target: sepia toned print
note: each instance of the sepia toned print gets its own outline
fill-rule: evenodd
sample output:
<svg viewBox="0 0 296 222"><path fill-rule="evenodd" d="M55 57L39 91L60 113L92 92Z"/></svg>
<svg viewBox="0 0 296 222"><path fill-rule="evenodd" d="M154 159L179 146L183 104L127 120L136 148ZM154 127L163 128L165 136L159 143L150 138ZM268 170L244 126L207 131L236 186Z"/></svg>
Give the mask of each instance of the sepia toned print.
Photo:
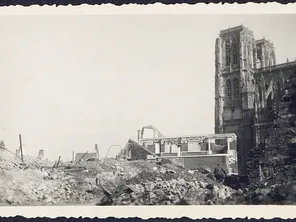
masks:
<svg viewBox="0 0 296 222"><path fill-rule="evenodd" d="M1 206L52 206L193 205L239 205L294 204L296 200L296 152L295 100L296 96L296 60L294 41L296 34L295 27L296 15L210 15L91 15L1 16L2 35L0 45L3 55L1 66L0 82L2 90L0 116L0 165L1 169L0 202Z"/></svg>

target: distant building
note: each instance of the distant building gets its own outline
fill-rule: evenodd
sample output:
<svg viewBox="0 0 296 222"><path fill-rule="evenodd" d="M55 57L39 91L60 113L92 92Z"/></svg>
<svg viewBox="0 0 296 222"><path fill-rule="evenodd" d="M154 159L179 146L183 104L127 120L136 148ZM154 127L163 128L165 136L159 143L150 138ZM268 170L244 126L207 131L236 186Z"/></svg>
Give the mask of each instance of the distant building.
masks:
<svg viewBox="0 0 296 222"><path fill-rule="evenodd" d="M155 134L151 133L149 137L142 138L141 135L138 139L138 144L130 139L126 146L119 154L117 158L122 158L128 160L152 159L163 158L169 159L175 163L189 169L196 169L205 167L214 170L218 163L226 170L228 174L238 174L237 162L236 139L236 134L212 134L204 135L182 136L166 137L159 133ZM155 128L152 128L156 131L159 131Z"/></svg>
<svg viewBox="0 0 296 222"><path fill-rule="evenodd" d="M164 136L156 138L144 138L139 140L140 145L144 147L150 152L159 157L164 157L169 159L188 169L196 169L206 167L212 170L219 164L226 170L228 174L238 174L237 160L236 135L234 134L206 134L204 135L181 136L167 137Z"/></svg>
<svg viewBox="0 0 296 222"><path fill-rule="evenodd" d="M85 153L87 152L81 153L76 153L74 162L81 161L90 161L99 160L99 152L97 144L95 144L95 152L93 153ZM74 150L73 152L73 158L74 156Z"/></svg>

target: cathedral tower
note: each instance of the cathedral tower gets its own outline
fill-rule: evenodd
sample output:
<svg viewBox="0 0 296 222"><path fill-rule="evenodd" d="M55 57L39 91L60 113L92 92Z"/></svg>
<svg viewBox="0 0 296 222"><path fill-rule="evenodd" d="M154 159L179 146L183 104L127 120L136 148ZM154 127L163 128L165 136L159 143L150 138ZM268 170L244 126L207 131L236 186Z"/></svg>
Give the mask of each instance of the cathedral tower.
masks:
<svg viewBox="0 0 296 222"><path fill-rule="evenodd" d="M264 39L257 40L256 43L256 47L257 51L255 55L256 57L256 68L263 68L276 65L275 50L273 44L267 40L263 38Z"/></svg>
<svg viewBox="0 0 296 222"><path fill-rule="evenodd" d="M255 39L252 31L243 26L236 27L221 31L220 36L216 39L215 52L215 129L215 133L236 133L238 140L238 147L239 169L240 173L245 173L247 156L251 148L255 145L254 134L254 107L255 85L254 74L256 69L257 57L257 49Z"/></svg>

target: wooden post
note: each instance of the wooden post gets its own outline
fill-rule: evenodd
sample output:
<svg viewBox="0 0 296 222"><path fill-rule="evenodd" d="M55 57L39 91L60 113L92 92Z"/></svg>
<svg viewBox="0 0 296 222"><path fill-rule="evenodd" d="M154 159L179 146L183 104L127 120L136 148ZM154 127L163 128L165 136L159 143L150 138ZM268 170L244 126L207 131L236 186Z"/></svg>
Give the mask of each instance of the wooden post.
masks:
<svg viewBox="0 0 296 222"><path fill-rule="evenodd" d="M56 168L57 168L60 162L60 160L61 156L59 156L56 166Z"/></svg>
<svg viewBox="0 0 296 222"><path fill-rule="evenodd" d="M23 155L22 143L21 134L19 134L20 147L21 157L22 162L24 162Z"/></svg>
<svg viewBox="0 0 296 222"><path fill-rule="evenodd" d="M96 143L95 145L96 159L99 160L99 154L98 145Z"/></svg>
<svg viewBox="0 0 296 222"><path fill-rule="evenodd" d="M74 158L74 150L72 153L72 161L73 163L75 159Z"/></svg>
<svg viewBox="0 0 296 222"><path fill-rule="evenodd" d="M139 145L140 141L140 130L138 130L138 134L137 137L138 141L137 141Z"/></svg>

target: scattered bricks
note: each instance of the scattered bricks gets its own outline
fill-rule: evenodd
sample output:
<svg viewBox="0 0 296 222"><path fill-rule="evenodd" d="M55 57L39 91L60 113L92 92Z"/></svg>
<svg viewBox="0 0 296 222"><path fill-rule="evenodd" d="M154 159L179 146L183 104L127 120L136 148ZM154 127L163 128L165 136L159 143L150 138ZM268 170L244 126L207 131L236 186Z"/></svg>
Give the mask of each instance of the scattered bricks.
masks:
<svg viewBox="0 0 296 222"><path fill-rule="evenodd" d="M153 181L152 179L148 182L142 183L144 190L140 193L134 189L127 191L123 194L113 197L115 205L131 205L136 204L134 200L137 200L137 204L141 203L144 205L149 205L154 204L158 205L193 204L206 204L206 198L212 200L213 204L218 202L217 198L224 199L230 196L234 191L230 188L223 186L224 185L217 186L200 181L195 180L194 182L190 180L189 181L182 178L167 180L160 180L156 176ZM202 186L208 190L207 193L205 189L201 188ZM216 195L212 190L215 188ZM125 195L129 193L129 195Z"/></svg>
<svg viewBox="0 0 296 222"><path fill-rule="evenodd" d="M70 178L69 183L74 184L76 183L76 180L75 179L71 179Z"/></svg>
<svg viewBox="0 0 296 222"><path fill-rule="evenodd" d="M199 184L201 188L205 189L207 185L207 183L200 181L199 180Z"/></svg>
<svg viewBox="0 0 296 222"><path fill-rule="evenodd" d="M13 204L14 203L14 199L13 196L9 195L11 196L9 196L6 198L6 202L9 204Z"/></svg>
<svg viewBox="0 0 296 222"><path fill-rule="evenodd" d="M47 188L45 184L43 183L42 183L38 186L37 190L41 191L46 189Z"/></svg>
<svg viewBox="0 0 296 222"><path fill-rule="evenodd" d="M164 172L169 173L173 174L177 172L176 171L169 169L168 169Z"/></svg>
<svg viewBox="0 0 296 222"><path fill-rule="evenodd" d="M51 179L55 180L59 177L58 176L57 174L53 174L52 176L51 174Z"/></svg>
<svg viewBox="0 0 296 222"><path fill-rule="evenodd" d="M49 173L46 171L42 171L42 175L43 179L48 179L49 177Z"/></svg>
<svg viewBox="0 0 296 222"><path fill-rule="evenodd" d="M287 137L287 143L290 144L296 144L296 136L291 136L293 137Z"/></svg>

